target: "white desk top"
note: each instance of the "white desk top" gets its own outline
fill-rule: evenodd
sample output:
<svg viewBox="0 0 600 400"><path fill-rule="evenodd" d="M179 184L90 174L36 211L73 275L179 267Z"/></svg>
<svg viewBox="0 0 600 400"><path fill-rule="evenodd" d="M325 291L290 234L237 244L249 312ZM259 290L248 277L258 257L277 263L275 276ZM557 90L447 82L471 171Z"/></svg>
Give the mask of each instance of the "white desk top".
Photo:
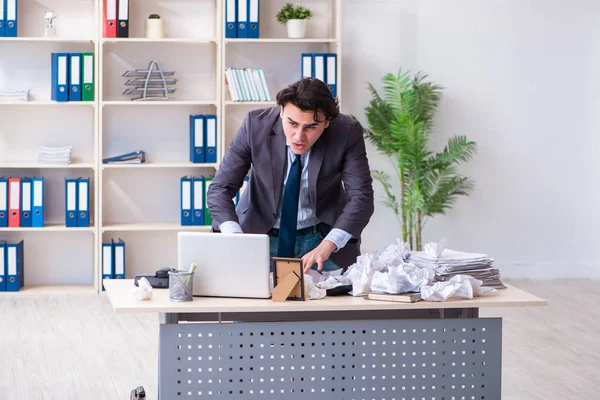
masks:
<svg viewBox="0 0 600 400"><path fill-rule="evenodd" d="M519 289L509 286L505 289L469 300L452 299L445 302L436 302L422 301L415 303L402 303L368 300L362 297L344 296L334 296L321 299L302 302L298 301L274 302L270 299L253 299L194 297L194 301L181 303L168 301L168 289L153 289L153 296L151 300L140 301L135 298L130 290L133 285L133 279L121 280L112 280L108 279L103 281L107 294L115 312L120 313L206 313L229 312L256 312L349 311L410 309L469 308L543 306L547 305L547 301Z"/></svg>

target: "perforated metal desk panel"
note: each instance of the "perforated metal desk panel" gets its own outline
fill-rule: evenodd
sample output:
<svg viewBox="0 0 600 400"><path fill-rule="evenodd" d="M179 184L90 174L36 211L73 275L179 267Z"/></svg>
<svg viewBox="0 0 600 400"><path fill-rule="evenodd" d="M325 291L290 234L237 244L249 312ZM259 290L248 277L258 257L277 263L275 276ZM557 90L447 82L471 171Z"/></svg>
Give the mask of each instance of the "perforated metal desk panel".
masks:
<svg viewBox="0 0 600 400"><path fill-rule="evenodd" d="M513 287L471 300L451 300L443 303L421 302L410 304L373 301L348 296L301 302L274 303L270 300L215 298L196 298L190 303L175 303L168 300L167 290L154 290L153 301L137 301L129 292L133 280L104 280L104 286L116 313L149 312L160 314L159 352L159 399L308 399L348 400L459 399L501 399L501 383L502 322L500 318L478 318L478 308L483 307L538 306L547 305L544 300Z"/></svg>

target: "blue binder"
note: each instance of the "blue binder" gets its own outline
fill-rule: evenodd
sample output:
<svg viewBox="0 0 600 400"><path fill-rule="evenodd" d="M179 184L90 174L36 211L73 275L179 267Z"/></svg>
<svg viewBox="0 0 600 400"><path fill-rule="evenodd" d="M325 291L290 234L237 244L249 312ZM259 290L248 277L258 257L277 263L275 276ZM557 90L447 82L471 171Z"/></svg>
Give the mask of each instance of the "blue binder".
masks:
<svg viewBox="0 0 600 400"><path fill-rule="evenodd" d="M326 62L325 75L326 79L325 81L329 88L334 98L337 97L337 53L326 53Z"/></svg>
<svg viewBox="0 0 600 400"><path fill-rule="evenodd" d="M89 227L89 199L90 187L89 189L90 179L88 178L81 178L81 177L77 179L77 227Z"/></svg>
<svg viewBox="0 0 600 400"><path fill-rule="evenodd" d="M24 241L22 240L16 244L6 244L6 251L7 255L5 259L7 274L6 291L17 292L23 287L24 281L23 256Z"/></svg>
<svg viewBox="0 0 600 400"><path fill-rule="evenodd" d="M81 82L81 71L82 57L81 53L69 53L69 101L82 101Z"/></svg>
<svg viewBox="0 0 600 400"><path fill-rule="evenodd" d="M21 191L20 202L20 227L32 227L32 179L27 177L23 177L20 181L21 186L20 191Z"/></svg>
<svg viewBox="0 0 600 400"><path fill-rule="evenodd" d="M248 0L237 0L237 38L248 38Z"/></svg>
<svg viewBox="0 0 600 400"><path fill-rule="evenodd" d="M18 37L18 0L4 0L5 29L5 37Z"/></svg>
<svg viewBox="0 0 600 400"><path fill-rule="evenodd" d="M204 178L192 177L193 193L193 225L204 226L204 195L205 189L204 182Z"/></svg>
<svg viewBox="0 0 600 400"><path fill-rule="evenodd" d="M190 115L190 162L195 163L206 163L205 154L205 132L205 115Z"/></svg>
<svg viewBox="0 0 600 400"><path fill-rule="evenodd" d="M6 32L5 27L5 22L6 5L4 0L0 0L0 37L5 37Z"/></svg>
<svg viewBox="0 0 600 400"><path fill-rule="evenodd" d="M8 196L9 192L8 187L8 178L0 177L0 228L8 227L8 216L9 212L8 205Z"/></svg>
<svg viewBox="0 0 600 400"><path fill-rule="evenodd" d="M119 238L117 243L111 239L113 249L113 253L114 273L113 279L125 279L126 273L126 261L125 246L125 242Z"/></svg>
<svg viewBox="0 0 600 400"><path fill-rule="evenodd" d="M181 187L180 191L181 219L181 226L189 226L193 225L193 212L192 208L193 202L192 177L185 176L181 178L180 188Z"/></svg>
<svg viewBox="0 0 600 400"><path fill-rule="evenodd" d="M206 115L205 120L205 126L204 130L205 134L205 140L204 140L206 151L205 150L206 157L206 163L217 163L217 120L216 115Z"/></svg>
<svg viewBox="0 0 600 400"><path fill-rule="evenodd" d="M69 78L69 53L51 53L51 100L62 102L67 102L69 99L69 86L68 82Z"/></svg>
<svg viewBox="0 0 600 400"><path fill-rule="evenodd" d="M6 291L7 271L7 264L6 266L7 261L6 244L4 241L0 241L0 292L5 291Z"/></svg>
<svg viewBox="0 0 600 400"><path fill-rule="evenodd" d="M114 255L112 242L110 243L102 243L102 279L114 279ZM102 289L105 290L104 285L102 285Z"/></svg>
<svg viewBox="0 0 600 400"><path fill-rule="evenodd" d="M248 22L248 38L259 38L260 13L260 0L248 0L248 11L249 15Z"/></svg>
<svg viewBox="0 0 600 400"><path fill-rule="evenodd" d="M65 212L66 216L65 221L66 227L77 227L77 215L78 211L77 207L78 201L78 188L77 179L65 178Z"/></svg>
<svg viewBox="0 0 600 400"><path fill-rule="evenodd" d="M225 13L225 19L226 17L225 26L225 38L237 38L237 0L226 0Z"/></svg>
<svg viewBox="0 0 600 400"><path fill-rule="evenodd" d="M32 178L32 227L44 227L44 178Z"/></svg>

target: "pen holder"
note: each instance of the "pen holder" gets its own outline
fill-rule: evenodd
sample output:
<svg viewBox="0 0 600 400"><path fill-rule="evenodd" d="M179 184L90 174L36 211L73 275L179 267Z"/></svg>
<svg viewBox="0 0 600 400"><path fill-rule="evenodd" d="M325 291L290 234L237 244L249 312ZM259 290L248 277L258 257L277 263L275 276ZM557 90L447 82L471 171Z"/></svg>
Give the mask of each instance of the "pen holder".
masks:
<svg viewBox="0 0 600 400"><path fill-rule="evenodd" d="M193 301L193 277L194 273L192 272L180 270L174 271L169 271L169 300L176 302L182 302Z"/></svg>
<svg viewBox="0 0 600 400"><path fill-rule="evenodd" d="M165 37L164 25L163 21L158 14L151 14L146 22L146 38L155 39L160 39Z"/></svg>

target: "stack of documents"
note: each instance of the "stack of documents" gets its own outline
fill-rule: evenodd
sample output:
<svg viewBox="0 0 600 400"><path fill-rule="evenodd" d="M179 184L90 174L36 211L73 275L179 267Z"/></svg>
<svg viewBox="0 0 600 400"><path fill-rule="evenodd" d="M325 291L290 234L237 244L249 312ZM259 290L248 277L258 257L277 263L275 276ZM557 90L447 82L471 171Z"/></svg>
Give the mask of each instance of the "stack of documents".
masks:
<svg viewBox="0 0 600 400"><path fill-rule="evenodd" d="M67 165L71 163L71 154L72 146L67 146L63 147L54 148L48 147L38 147L37 158L37 163L48 164L62 164Z"/></svg>
<svg viewBox="0 0 600 400"><path fill-rule="evenodd" d="M4 101L8 102L15 101L29 101L29 89L22 90L0 90L0 101Z"/></svg>
<svg viewBox="0 0 600 400"><path fill-rule="evenodd" d="M226 80L229 96L232 101L271 101L269 91L264 72L262 69L253 69L245 68L241 69L237 68L226 68Z"/></svg>
<svg viewBox="0 0 600 400"><path fill-rule="evenodd" d="M494 267L494 260L485 254L471 253L461 252L448 249L444 249L440 256L436 257L423 251L415 252L410 253L408 260L417 266L423 268L431 268L435 269L436 273L435 281L446 281L457 275L468 275L474 278L482 281L482 286L493 287L497 289L506 287L501 280L500 271Z"/></svg>

